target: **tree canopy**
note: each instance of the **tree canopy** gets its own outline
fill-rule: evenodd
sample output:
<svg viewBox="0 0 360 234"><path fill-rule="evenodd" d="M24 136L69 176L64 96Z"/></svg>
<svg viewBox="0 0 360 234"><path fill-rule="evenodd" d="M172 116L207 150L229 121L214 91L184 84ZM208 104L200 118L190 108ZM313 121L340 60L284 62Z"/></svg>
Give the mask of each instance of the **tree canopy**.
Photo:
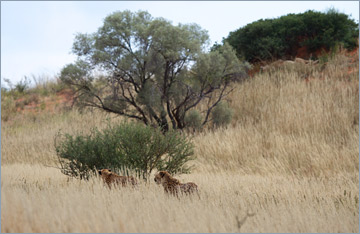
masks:
<svg viewBox="0 0 360 234"><path fill-rule="evenodd" d="M229 43L236 51L238 56L244 58L249 61L254 62L263 60L276 59L280 58L285 59L294 58L297 54L298 49L302 47L307 50L307 54L311 54L315 57L315 52L322 49L328 51L334 48L336 45L341 44L347 49L352 50L358 46L358 36L359 32L357 23L350 19L348 15L340 13L333 9L325 13L317 12L311 10L300 14L290 14L274 19L262 19L247 25L235 31L231 32L228 37L223 40Z"/></svg>
<svg viewBox="0 0 360 234"><path fill-rule="evenodd" d="M78 57L77 61L64 67L61 72L60 79L76 89L78 102L84 106L94 107L141 121L147 125L158 125L165 133L169 128L178 129L186 128L185 114L200 103L204 103L202 113L202 126L210 121L210 115L214 107L231 91L230 83L246 76L246 65L238 60L231 46L226 43L217 50L208 53L204 50L208 42L208 33L195 24L180 24L175 26L163 18L153 18L149 13L142 11L136 12L124 11L114 13L106 17L103 24L94 34L77 34L73 46L73 51ZM94 75L94 71L101 71L101 76Z"/></svg>

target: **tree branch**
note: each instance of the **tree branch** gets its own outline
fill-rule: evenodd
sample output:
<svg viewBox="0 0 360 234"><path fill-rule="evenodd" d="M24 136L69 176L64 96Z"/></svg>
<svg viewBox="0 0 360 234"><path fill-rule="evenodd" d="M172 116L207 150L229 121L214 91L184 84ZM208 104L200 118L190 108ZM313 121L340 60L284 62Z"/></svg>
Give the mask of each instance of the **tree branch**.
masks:
<svg viewBox="0 0 360 234"><path fill-rule="evenodd" d="M208 108L205 118L202 124L203 125L205 125L208 121L208 119L212 109L223 99L223 97L227 95L232 92L233 89L232 89L228 92L225 94L224 93L228 85L226 82L218 98L212 106Z"/></svg>

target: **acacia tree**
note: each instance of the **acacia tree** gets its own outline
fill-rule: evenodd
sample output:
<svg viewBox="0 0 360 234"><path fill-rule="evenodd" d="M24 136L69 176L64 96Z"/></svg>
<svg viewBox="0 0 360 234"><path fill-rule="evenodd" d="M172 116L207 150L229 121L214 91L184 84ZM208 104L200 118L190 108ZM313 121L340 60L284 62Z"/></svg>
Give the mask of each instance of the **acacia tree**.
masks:
<svg viewBox="0 0 360 234"><path fill-rule="evenodd" d="M245 64L240 62L231 47L227 43L215 51L206 54L205 47L208 42L207 32L195 24L173 26L170 22L162 18L153 18L149 13L141 11L134 13L127 11L113 13L106 17L102 26L94 34L77 34L73 46L73 51L78 57L77 61L64 67L61 72L60 79L76 89L78 103L84 106L94 107L141 121L147 125L159 126L165 132L171 128L176 129L182 129L186 125L184 119L187 112L203 101L205 107L202 114L202 126L210 121L210 115L215 106L231 91L230 83L246 76ZM95 78L94 71L101 71L102 75Z"/></svg>

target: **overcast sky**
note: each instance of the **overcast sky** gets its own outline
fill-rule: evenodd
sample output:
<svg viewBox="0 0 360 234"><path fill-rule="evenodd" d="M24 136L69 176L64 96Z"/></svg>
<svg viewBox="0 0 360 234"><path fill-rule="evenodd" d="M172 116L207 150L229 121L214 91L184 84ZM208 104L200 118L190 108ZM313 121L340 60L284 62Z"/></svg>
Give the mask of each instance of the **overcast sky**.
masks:
<svg viewBox="0 0 360 234"><path fill-rule="evenodd" d="M216 41L221 42L223 37L227 37L229 33L254 21L261 19L274 18L291 13L302 13L308 10L314 10L324 12L332 7L343 13L350 15L355 21L359 23L359 1L264 1L254 1L250 2L244 1L160 1L112 1L106 2L88 1L79 1L75 2L67 1L39 1L35 2L29 1L20 2L1 1L1 78L8 78L15 84L25 76L48 77L53 77L58 74L63 66L74 61L76 57L70 53L76 32L87 33L95 32L102 24L104 18L115 11L132 10L130 11L146 10L154 17L161 17L171 20L173 24L184 23L196 23L208 31L212 45Z"/></svg>

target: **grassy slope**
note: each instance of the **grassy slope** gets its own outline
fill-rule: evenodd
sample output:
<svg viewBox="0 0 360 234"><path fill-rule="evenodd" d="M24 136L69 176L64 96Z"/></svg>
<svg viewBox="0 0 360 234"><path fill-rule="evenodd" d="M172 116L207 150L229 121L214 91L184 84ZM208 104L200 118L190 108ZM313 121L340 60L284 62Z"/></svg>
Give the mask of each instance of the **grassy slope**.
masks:
<svg viewBox="0 0 360 234"><path fill-rule="evenodd" d="M229 100L235 111L233 123L228 128L204 131L193 136L198 158L194 163L197 167L192 174L179 176L180 181L195 181L201 189L201 198L183 198L179 200L164 195L161 188L152 183L140 186L138 190L107 190L97 178L88 182L70 180L55 169L44 165L54 165L56 159L53 144L54 135L60 128L64 132L74 133L80 131L86 132L91 126L105 127L105 119L115 122L122 119L97 112L83 114L73 111L62 113L24 114L2 124L1 207L1 232L242 232L359 232L359 144L359 93L358 60L353 63L340 53L321 71L320 67L307 67L299 64L268 73L259 74L247 82L237 85ZM248 211L253 214L242 225L238 224Z"/></svg>

